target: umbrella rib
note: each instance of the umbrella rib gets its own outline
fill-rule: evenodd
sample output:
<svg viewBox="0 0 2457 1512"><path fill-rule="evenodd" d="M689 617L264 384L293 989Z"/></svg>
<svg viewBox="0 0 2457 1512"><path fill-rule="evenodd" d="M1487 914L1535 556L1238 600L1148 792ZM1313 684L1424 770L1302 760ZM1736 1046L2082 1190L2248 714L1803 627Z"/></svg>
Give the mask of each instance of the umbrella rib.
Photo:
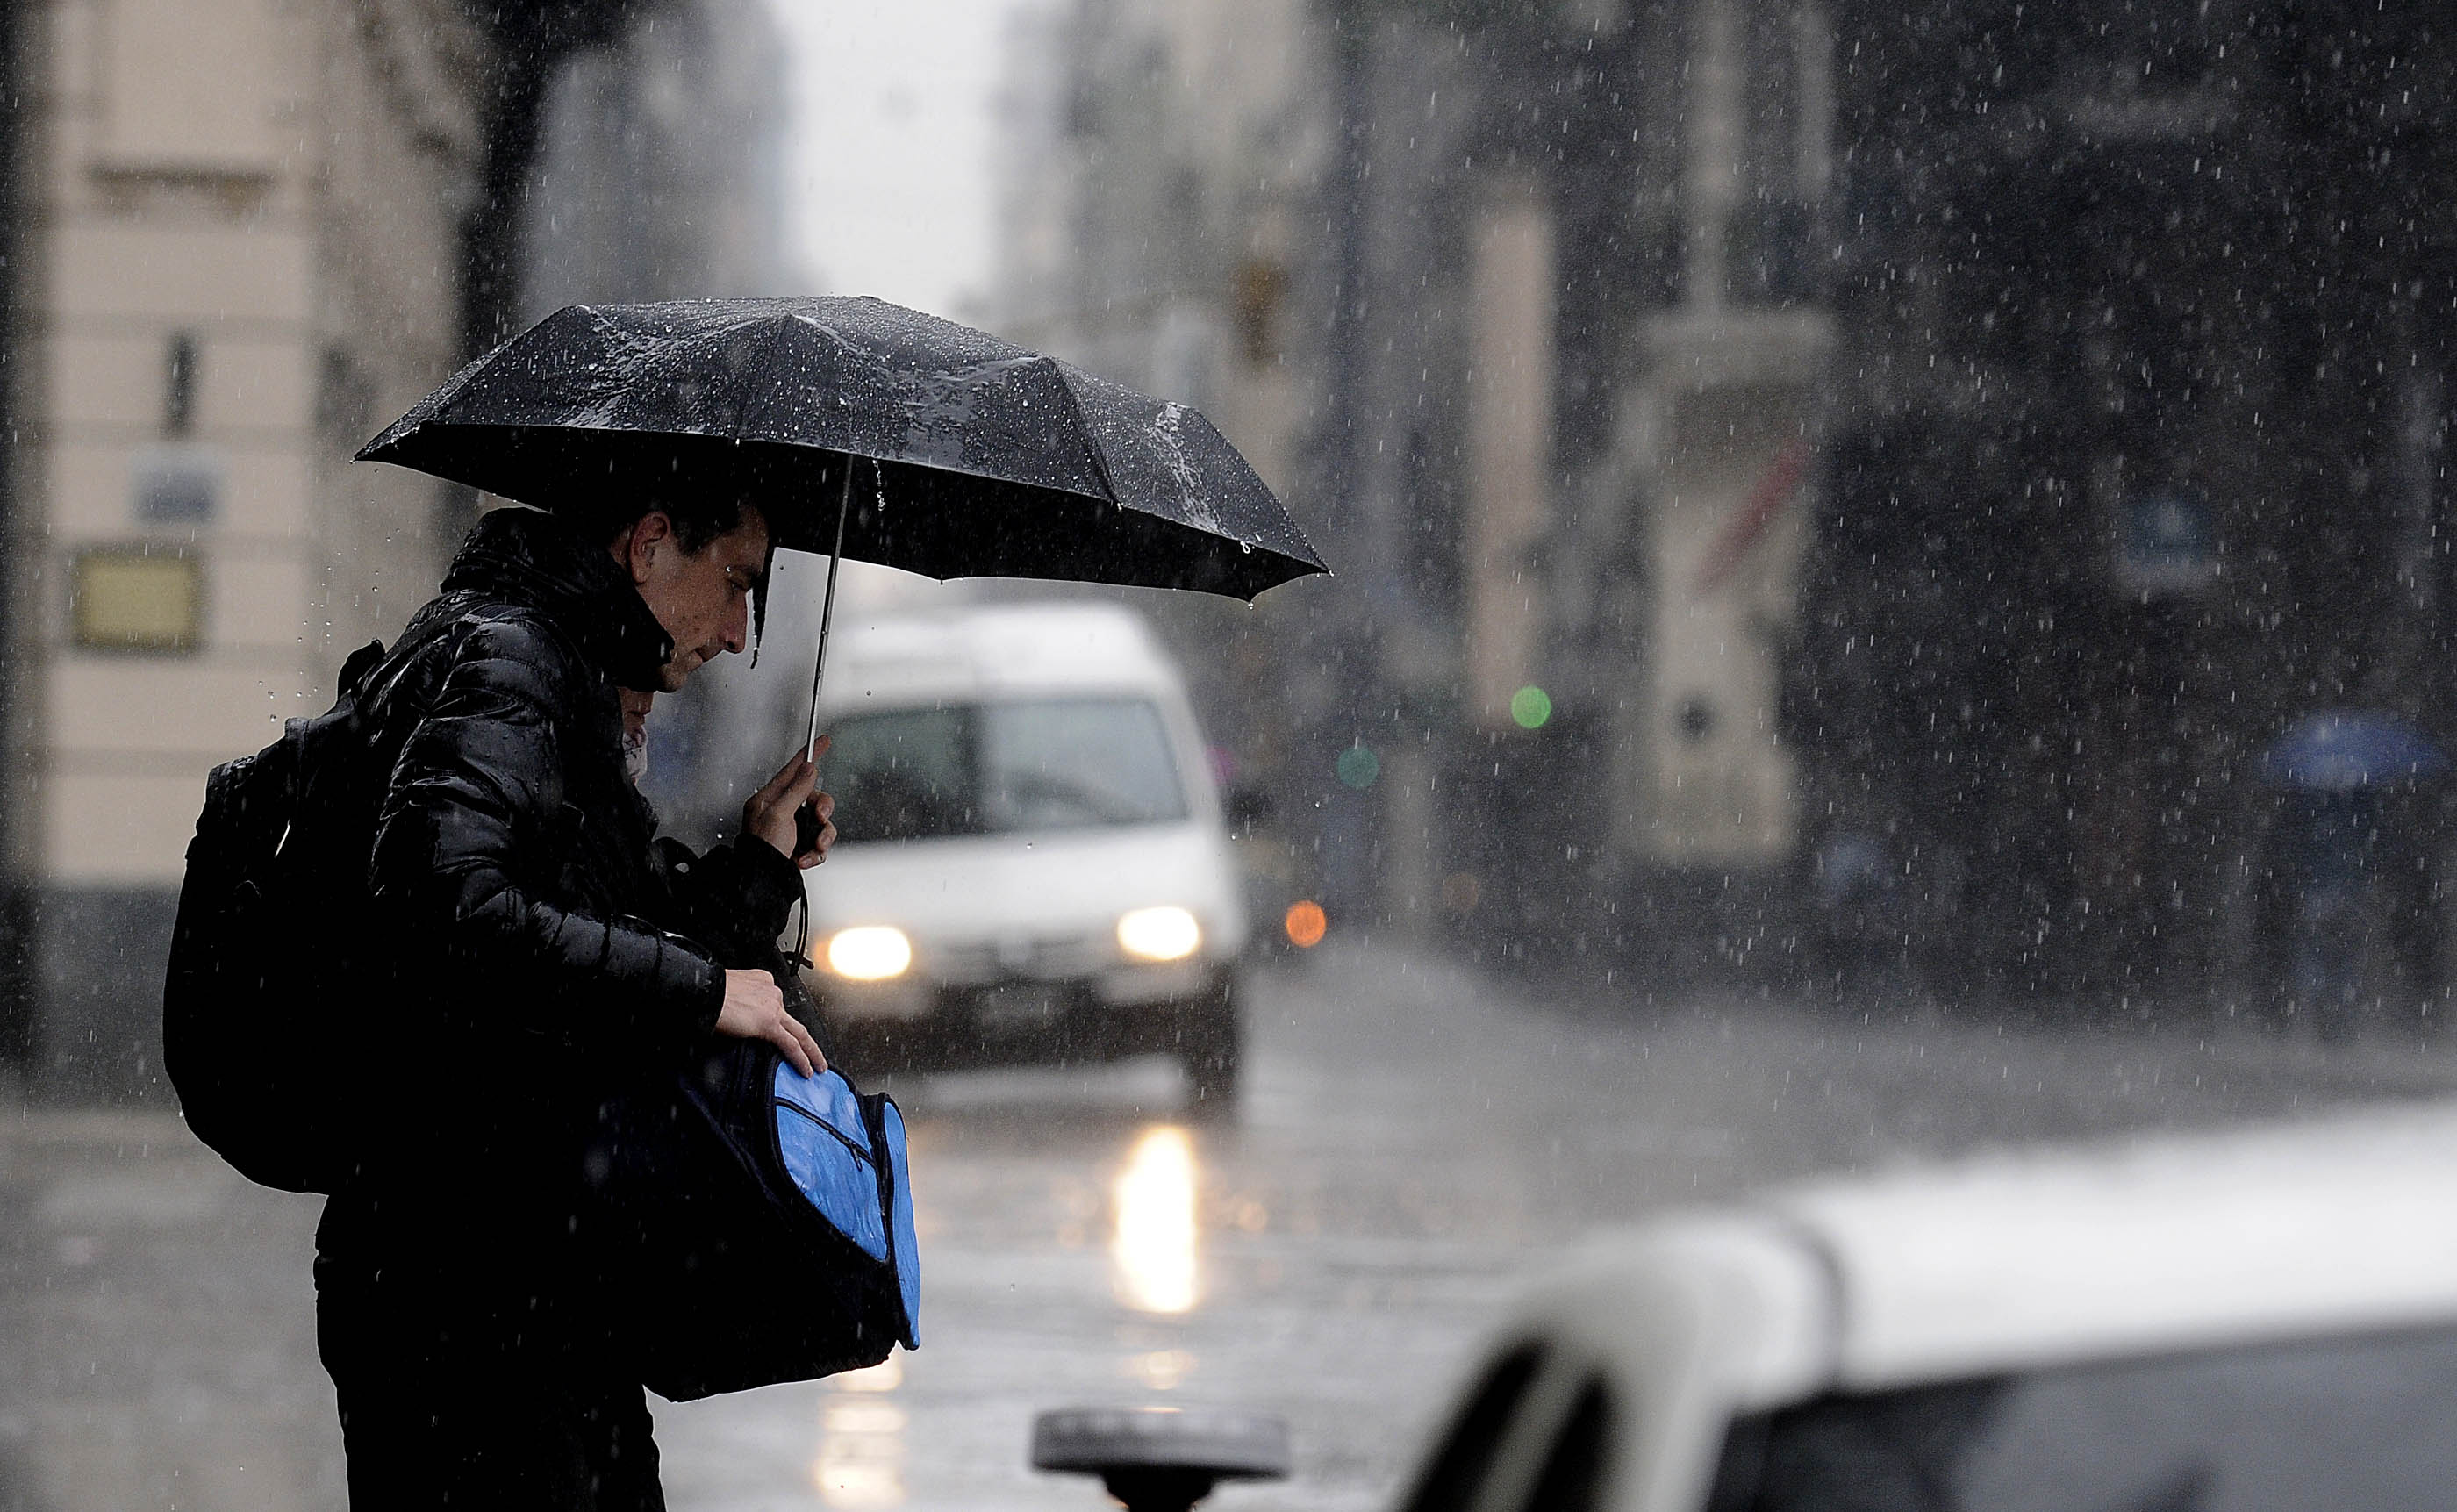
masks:
<svg viewBox="0 0 2457 1512"><path fill-rule="evenodd" d="M1127 507L1119 497L1119 489L1099 443L1096 431L1085 415L1069 380L1067 364L1056 359L1044 357L1058 376L1060 388L1075 423L1075 432L1084 438L1084 447L1107 495L1105 501L1120 508Z"/></svg>
<svg viewBox="0 0 2457 1512"><path fill-rule="evenodd" d="M744 433L745 419L749 406L741 390L753 384L775 365L777 357L785 343L786 331L792 317L776 317L767 322L768 342L759 360L746 365L735 395L734 420L729 437L738 445L746 440Z"/></svg>

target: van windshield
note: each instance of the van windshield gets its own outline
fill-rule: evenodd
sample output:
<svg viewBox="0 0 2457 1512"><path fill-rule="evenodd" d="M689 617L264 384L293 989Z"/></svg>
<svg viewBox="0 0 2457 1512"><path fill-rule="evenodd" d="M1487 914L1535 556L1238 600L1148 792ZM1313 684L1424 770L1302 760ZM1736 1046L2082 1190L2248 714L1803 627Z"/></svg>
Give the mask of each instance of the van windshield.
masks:
<svg viewBox="0 0 2457 1512"><path fill-rule="evenodd" d="M1738 1421L1727 1440L1708 1512L1856 1512L1876 1508L1931 1508L1953 1512L2062 1512L2078 1507L2124 1512L2295 1512L2323 1507L2414 1512L2445 1507L2457 1478L2457 1329L2238 1348L1863 1395L1837 1396Z"/></svg>
<svg viewBox="0 0 2457 1512"><path fill-rule="evenodd" d="M842 843L1146 824L1184 819L1189 809L1158 708L1143 698L1089 697L990 702L864 713L837 721L822 768L823 785L838 798L836 818Z"/></svg>

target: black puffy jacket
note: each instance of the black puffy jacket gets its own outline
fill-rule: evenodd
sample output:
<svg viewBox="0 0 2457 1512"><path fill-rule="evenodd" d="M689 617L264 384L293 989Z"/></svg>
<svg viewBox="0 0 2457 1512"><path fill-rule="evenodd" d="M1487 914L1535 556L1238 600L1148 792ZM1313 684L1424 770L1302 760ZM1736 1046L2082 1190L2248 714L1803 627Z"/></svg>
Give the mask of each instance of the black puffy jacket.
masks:
<svg viewBox="0 0 2457 1512"><path fill-rule="evenodd" d="M587 1200L584 1167L595 1124L609 1101L672 1070L709 1038L724 996L723 964L767 965L801 883L793 863L755 839L719 847L679 868L652 848L654 816L623 769L618 686L651 687L671 644L610 553L549 515L509 508L485 515L456 557L439 597L421 610L362 696L379 752L398 752L376 830L369 877L381 969L374 974L389 1088L361 1177L333 1203L319 1243L328 1253L400 1260L404 1250L482 1240L489 1253L562 1266Z"/></svg>

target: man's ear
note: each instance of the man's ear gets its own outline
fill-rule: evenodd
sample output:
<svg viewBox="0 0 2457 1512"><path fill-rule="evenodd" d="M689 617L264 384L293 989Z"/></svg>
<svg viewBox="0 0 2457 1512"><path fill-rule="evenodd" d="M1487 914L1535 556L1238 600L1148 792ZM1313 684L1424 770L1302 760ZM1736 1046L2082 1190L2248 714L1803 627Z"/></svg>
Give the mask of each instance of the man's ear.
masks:
<svg viewBox="0 0 2457 1512"><path fill-rule="evenodd" d="M650 580L657 552L672 544L674 537L671 519L662 511L651 510L625 529L614 542L616 558L629 570L636 587Z"/></svg>

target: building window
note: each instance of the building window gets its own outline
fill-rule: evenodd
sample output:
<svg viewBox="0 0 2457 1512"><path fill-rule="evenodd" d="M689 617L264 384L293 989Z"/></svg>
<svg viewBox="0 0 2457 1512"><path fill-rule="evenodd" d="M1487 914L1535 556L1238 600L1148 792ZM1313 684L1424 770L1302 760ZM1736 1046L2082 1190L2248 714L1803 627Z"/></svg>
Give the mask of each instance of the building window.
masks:
<svg viewBox="0 0 2457 1512"><path fill-rule="evenodd" d="M164 434L175 440L190 436L194 427L200 354L197 341L191 332L177 332L171 337L166 353L165 382Z"/></svg>
<svg viewBox="0 0 2457 1512"><path fill-rule="evenodd" d="M320 433L338 447L352 452L371 435L380 400L375 380L343 345L328 345L320 356L316 413Z"/></svg>
<svg viewBox="0 0 2457 1512"><path fill-rule="evenodd" d="M195 650L202 641L203 586L199 558L183 550L121 546L84 549L75 554L72 572L70 614L72 642L81 649L146 652L183 652Z"/></svg>
<svg viewBox="0 0 2457 1512"><path fill-rule="evenodd" d="M1287 292L1288 277L1284 268L1274 261L1254 259L1242 261L1236 269L1233 293L1236 329L1241 355L1248 363L1257 366L1269 365L1278 360L1280 311Z"/></svg>

